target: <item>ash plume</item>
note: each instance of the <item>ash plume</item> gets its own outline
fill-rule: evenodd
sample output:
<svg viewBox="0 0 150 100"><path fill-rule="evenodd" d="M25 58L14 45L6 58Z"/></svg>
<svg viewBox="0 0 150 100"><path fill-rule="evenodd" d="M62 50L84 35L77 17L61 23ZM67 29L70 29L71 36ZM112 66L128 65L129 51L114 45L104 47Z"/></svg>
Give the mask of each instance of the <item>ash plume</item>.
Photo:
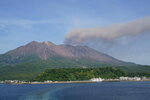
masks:
<svg viewBox="0 0 150 100"><path fill-rule="evenodd" d="M112 25L102 27L92 28L79 29L75 29L66 34L65 39L64 43L65 42L67 44L76 45L80 45L86 43L87 41L94 42L98 43L103 41L104 42L110 42L110 43L114 40L116 40L123 37L130 36L135 36L140 34L144 34L145 33L150 32L150 16L148 17L144 17L146 18L139 19L125 23L112 24Z"/></svg>

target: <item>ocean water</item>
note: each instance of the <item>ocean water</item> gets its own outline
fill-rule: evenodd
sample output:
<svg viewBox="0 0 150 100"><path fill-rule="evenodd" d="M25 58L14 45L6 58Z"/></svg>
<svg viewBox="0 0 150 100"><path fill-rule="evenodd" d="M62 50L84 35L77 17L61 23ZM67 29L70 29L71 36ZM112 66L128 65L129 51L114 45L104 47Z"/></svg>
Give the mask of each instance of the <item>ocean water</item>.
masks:
<svg viewBox="0 0 150 100"><path fill-rule="evenodd" d="M0 100L150 100L150 82L102 82L98 83L89 83L79 84L75 83L71 84L43 84L25 85L12 85L0 84Z"/></svg>
<svg viewBox="0 0 150 100"><path fill-rule="evenodd" d="M52 90L54 90L58 88L62 88L67 87L73 85L71 84L22 84L18 85L4 84L0 84L0 100L33 100L31 98L36 97L39 97L39 99L40 100L44 100L40 98L41 97L43 96L48 92ZM30 98L28 97L32 97Z"/></svg>
<svg viewBox="0 0 150 100"><path fill-rule="evenodd" d="M94 83L90 84L82 85L75 87L68 88L59 90L54 93L54 97L56 97L56 100L150 100L150 82L102 82L100 83Z"/></svg>

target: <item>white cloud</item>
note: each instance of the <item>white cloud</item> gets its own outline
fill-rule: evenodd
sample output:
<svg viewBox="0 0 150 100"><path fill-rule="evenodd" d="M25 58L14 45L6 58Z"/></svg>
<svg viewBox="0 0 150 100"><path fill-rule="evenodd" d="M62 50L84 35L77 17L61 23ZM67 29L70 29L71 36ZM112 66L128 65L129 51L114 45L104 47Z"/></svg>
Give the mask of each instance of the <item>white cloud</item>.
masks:
<svg viewBox="0 0 150 100"><path fill-rule="evenodd" d="M24 28L29 29L34 25L39 24L69 24L73 23L62 19L54 19L40 20L34 20L20 19L0 19L0 29L2 29L6 27L11 25L12 26L20 26Z"/></svg>

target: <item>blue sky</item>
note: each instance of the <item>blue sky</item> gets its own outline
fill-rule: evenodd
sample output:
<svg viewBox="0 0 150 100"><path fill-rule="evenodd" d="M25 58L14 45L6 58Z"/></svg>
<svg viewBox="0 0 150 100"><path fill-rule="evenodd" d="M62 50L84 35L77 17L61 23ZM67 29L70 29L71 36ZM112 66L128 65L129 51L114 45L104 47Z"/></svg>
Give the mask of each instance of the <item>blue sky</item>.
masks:
<svg viewBox="0 0 150 100"><path fill-rule="evenodd" d="M118 23L122 23L134 20L148 16L150 16L150 0L0 0L0 54L4 53L19 46L23 45L31 41L50 41L56 44L63 44L65 34L69 32L70 30L78 28L86 28L104 26L113 24ZM107 51L102 51L122 60L134 62L141 64L150 64L150 36L148 32L146 35L138 37L131 38L126 41L124 45L120 45Z"/></svg>

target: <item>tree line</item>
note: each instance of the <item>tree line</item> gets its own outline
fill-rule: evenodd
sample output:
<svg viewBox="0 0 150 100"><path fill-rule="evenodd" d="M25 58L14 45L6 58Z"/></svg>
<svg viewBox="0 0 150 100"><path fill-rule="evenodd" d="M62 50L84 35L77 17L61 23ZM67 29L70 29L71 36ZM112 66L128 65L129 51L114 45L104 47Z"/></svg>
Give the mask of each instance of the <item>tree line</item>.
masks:
<svg viewBox="0 0 150 100"><path fill-rule="evenodd" d="M100 77L105 79L110 78L119 78L121 76L125 76L125 72L117 68L111 67L104 67L102 68L59 68L51 69L47 69L36 77L34 80L35 81L44 81L48 80L55 81L73 81L88 80L92 78L98 78Z"/></svg>

